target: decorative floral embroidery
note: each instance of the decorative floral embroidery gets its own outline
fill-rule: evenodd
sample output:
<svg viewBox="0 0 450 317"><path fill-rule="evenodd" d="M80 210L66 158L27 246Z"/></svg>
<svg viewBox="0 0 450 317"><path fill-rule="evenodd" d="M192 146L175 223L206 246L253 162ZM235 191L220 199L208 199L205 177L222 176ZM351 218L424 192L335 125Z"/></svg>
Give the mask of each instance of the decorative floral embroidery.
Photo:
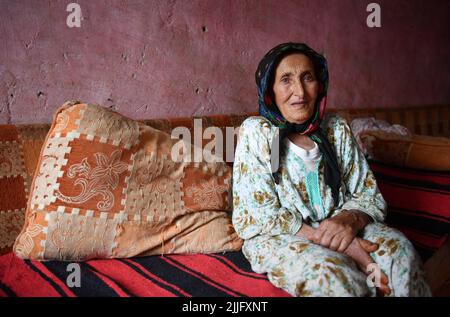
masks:
<svg viewBox="0 0 450 317"><path fill-rule="evenodd" d="M202 209L219 209L224 207L223 201L222 194L227 191L228 187L227 185L219 185L219 184L216 178L212 178L208 181L198 186L193 185L187 189L187 196L192 197L195 203L199 204Z"/></svg>
<svg viewBox="0 0 450 317"><path fill-rule="evenodd" d="M39 177L43 175L44 175L45 172L50 172L53 168L57 166L57 163L58 157L54 155L44 155L42 159L41 166L36 176Z"/></svg>
<svg viewBox="0 0 450 317"><path fill-rule="evenodd" d="M56 228L49 234L50 239L50 244L47 250L47 256L54 257L52 253L57 252L60 259L64 259L85 260L89 258L101 257L107 257L110 253L105 242L110 241L107 237L110 233L111 229L108 223L102 224L97 223L98 220L94 218L90 219L72 219L70 215L58 214L53 222L56 224Z"/></svg>
<svg viewBox="0 0 450 317"><path fill-rule="evenodd" d="M81 163L74 164L69 168L68 175L71 179L78 175L85 178L77 178L74 183L76 185L81 185L82 189L81 193L77 196L67 196L63 194L58 190L54 194L61 200L70 203L82 204L93 197L98 195L102 195L104 199L97 204L100 211L107 211L111 209L114 204L114 196L111 190L116 189L119 181L119 175L127 170L128 166L119 160L123 151L117 150L111 154L110 160L105 154L99 152L94 154L98 165L92 169L85 156Z"/></svg>
<svg viewBox="0 0 450 317"><path fill-rule="evenodd" d="M173 164L167 164L169 162L165 160L161 160L156 158L156 156L152 156L149 164L145 167L139 168L136 172L136 177L138 185L141 187L149 185L148 190L151 192L156 191L162 194L167 192L168 187L171 180L166 176L160 174L168 174L163 172L174 168ZM166 167L164 162L167 162Z"/></svg>
<svg viewBox="0 0 450 317"><path fill-rule="evenodd" d="M61 227L61 223L58 222L57 225L56 229L52 232L50 236L50 240L54 245L58 251L59 253L60 258L62 258L63 250L66 243L66 239L71 237L74 234L69 231L73 229L72 223L69 219L67 226Z"/></svg>
<svg viewBox="0 0 450 317"><path fill-rule="evenodd" d="M33 238L43 231L43 226L38 224L34 224L36 216L35 211L29 218L29 222L26 231L22 234L20 236L18 243L15 248L16 255L22 258L28 258L34 247L34 242Z"/></svg>
<svg viewBox="0 0 450 317"><path fill-rule="evenodd" d="M137 183L142 186L150 183L155 179L161 175L163 168L163 161L152 158L147 166L139 168L136 172L136 175Z"/></svg>
<svg viewBox="0 0 450 317"><path fill-rule="evenodd" d="M60 113L59 113L56 119L56 123L54 129L55 132L61 131L65 129L66 128L69 121L69 117L66 113L62 112Z"/></svg>

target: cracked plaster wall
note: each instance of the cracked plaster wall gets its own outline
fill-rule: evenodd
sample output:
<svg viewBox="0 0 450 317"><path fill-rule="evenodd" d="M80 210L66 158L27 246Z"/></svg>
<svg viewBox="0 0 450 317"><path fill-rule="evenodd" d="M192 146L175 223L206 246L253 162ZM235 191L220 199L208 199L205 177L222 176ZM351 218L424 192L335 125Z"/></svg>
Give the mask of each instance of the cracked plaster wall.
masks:
<svg viewBox="0 0 450 317"><path fill-rule="evenodd" d="M122 1L0 0L0 123L39 123L50 122L54 111L66 100L76 99L111 107L132 118L141 119L255 111L257 106L254 72L261 57L274 45L287 41L303 41L327 56L330 69L329 107L393 107L448 103L450 99L449 76L450 5L447 0L423 1L414 0L376 1L381 5L382 26L379 30L366 27L366 6L370 1L358 0L274 1L264 0ZM80 28L67 28L66 23L66 5L74 1L81 6L83 17Z"/></svg>

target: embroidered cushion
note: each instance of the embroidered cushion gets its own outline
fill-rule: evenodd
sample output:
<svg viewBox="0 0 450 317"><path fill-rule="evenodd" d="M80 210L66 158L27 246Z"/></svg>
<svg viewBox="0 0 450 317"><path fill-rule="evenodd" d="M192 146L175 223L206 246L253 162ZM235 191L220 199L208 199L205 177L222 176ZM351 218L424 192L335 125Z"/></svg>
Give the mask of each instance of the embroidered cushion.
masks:
<svg viewBox="0 0 450 317"><path fill-rule="evenodd" d="M181 149L184 154L176 158L172 157L172 148L181 141L173 139L169 134L123 116L116 112L97 105L69 102L60 107L53 117L53 122L41 150L27 204L24 226L14 245L14 251L20 258L43 260L84 260L92 258L119 258L169 253L207 253L238 250L242 243L233 229L229 213L231 209L230 199L231 169L223 162L208 163L204 162L194 163L186 160L189 144L183 140Z"/></svg>

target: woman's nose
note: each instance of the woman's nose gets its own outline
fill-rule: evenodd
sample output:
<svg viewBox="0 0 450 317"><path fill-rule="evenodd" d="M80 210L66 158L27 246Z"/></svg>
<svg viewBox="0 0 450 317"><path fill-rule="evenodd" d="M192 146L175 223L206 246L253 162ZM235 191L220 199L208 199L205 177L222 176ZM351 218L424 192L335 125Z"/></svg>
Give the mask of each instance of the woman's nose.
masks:
<svg viewBox="0 0 450 317"><path fill-rule="evenodd" d="M295 81L293 87L293 93L301 98L305 97L304 96L305 91L303 85L304 84L300 81Z"/></svg>

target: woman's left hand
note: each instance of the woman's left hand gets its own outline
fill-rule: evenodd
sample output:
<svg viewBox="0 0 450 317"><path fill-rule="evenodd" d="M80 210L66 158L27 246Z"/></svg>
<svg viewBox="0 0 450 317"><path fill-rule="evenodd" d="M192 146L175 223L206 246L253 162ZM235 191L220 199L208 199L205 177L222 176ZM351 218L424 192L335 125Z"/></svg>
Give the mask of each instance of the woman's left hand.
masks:
<svg viewBox="0 0 450 317"><path fill-rule="evenodd" d="M335 251L344 252L351 243L359 231L365 227L371 220L369 216L363 212L358 210L345 210L331 218L323 220L320 225L316 230L312 238L312 242L323 246Z"/></svg>

